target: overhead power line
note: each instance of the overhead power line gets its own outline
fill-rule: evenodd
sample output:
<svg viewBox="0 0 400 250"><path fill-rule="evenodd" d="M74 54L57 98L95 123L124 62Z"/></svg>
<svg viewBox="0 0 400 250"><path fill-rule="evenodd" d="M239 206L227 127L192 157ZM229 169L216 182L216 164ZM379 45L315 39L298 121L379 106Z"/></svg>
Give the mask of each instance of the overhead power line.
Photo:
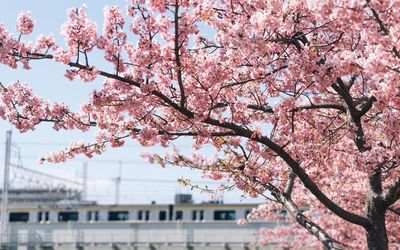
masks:
<svg viewBox="0 0 400 250"><path fill-rule="evenodd" d="M59 146L64 147L70 144L72 142L40 142L30 141L28 142L20 141L15 143L19 145L40 146ZM143 146L139 145L124 145L125 148L143 148ZM194 145L192 144L173 144L177 147L191 147ZM157 147L157 146L158 145L154 146Z"/></svg>
<svg viewBox="0 0 400 250"><path fill-rule="evenodd" d="M75 162L87 162L106 163L117 163L121 161L122 163L131 164L149 164L147 160L143 158L143 161L137 160L122 160L122 161L118 159L97 159L79 158L72 158L74 159L70 159L66 162L74 161ZM23 155L22 158L25 159L34 159L36 160L40 158L40 157L38 154L37 156L33 155ZM111 166L115 167L114 165ZM0 156L1 158L1 153Z"/></svg>
<svg viewBox="0 0 400 250"><path fill-rule="evenodd" d="M121 178L121 181L134 182L146 182L163 183L177 183L177 180L169 180L151 179L144 179L126 178ZM216 185L219 184L215 181L192 181L194 185L195 184L214 184Z"/></svg>
<svg viewBox="0 0 400 250"><path fill-rule="evenodd" d="M43 176L49 178L65 182L70 183L81 186L84 185L80 182L75 181L60 177L52 175L51 175L38 171L27 168L13 164L10 164L10 166L16 168L21 169L28 172Z"/></svg>

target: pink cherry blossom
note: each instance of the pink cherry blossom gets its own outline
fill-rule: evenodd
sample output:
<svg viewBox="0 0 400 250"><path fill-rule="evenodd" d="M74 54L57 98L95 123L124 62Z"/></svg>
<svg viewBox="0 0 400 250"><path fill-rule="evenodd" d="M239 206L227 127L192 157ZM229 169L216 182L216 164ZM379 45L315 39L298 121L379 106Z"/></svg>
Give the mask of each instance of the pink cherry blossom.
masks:
<svg viewBox="0 0 400 250"><path fill-rule="evenodd" d="M81 50L86 52L91 51L94 45L97 36L96 31L96 25L93 21L89 20L87 16L84 8L72 8L68 10L68 19L66 23L62 26L62 30L61 32L64 36L70 53L76 56L78 55L78 51Z"/></svg>
<svg viewBox="0 0 400 250"><path fill-rule="evenodd" d="M58 62L60 62L64 64L69 64L67 63L71 62L72 57L72 53L61 48L57 48L54 52L54 60Z"/></svg>
<svg viewBox="0 0 400 250"><path fill-rule="evenodd" d="M34 22L31 16L31 13L29 12L23 12L25 11L19 13L17 20L17 31L24 35L28 35L31 33L32 33L34 26Z"/></svg>
<svg viewBox="0 0 400 250"><path fill-rule="evenodd" d="M17 25L19 34L13 35L0 23L0 63L13 68L22 67L35 71L33 60L43 60L64 65L67 79L89 82L102 77L103 83L76 112L62 104L49 102L32 93L28 85L16 81L0 85L0 116L24 133L33 130L42 123L51 122L55 130L97 130L92 142L73 142L64 150L55 151L41 158L41 162L63 162L81 154L90 157L104 152L109 147L122 147L128 140L136 140L143 146L172 147L176 138L189 137L194 151L189 155L175 148L168 154L143 154L149 161L165 167L171 165L200 169L203 177L221 182L214 195L236 188L245 198L264 197L266 202L249 214L244 223L260 219L280 222L279 227L260 230L258 244L277 242L284 247L325 247L329 249L396 249L400 247L399 224L400 160L400 93L399 89L400 71L400 1L323 1L207 0L203 1L131 0L127 7L127 15L117 6L105 6L102 32L97 33L97 24L89 19L84 8L75 8L67 10L67 20L61 29L66 43L58 45L51 35L40 35L35 42L22 41L19 36L32 33L33 23L29 13L20 14ZM213 156L204 152L204 147L213 147Z"/></svg>

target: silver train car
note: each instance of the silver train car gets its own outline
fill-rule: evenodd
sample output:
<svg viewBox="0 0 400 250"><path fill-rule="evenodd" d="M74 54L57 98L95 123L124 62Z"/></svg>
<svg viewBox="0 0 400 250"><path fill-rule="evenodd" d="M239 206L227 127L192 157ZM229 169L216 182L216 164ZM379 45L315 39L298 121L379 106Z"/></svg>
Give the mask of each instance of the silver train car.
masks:
<svg viewBox="0 0 400 250"><path fill-rule="evenodd" d="M245 217L259 204L224 204L220 202L193 203L190 196L181 196L176 199L174 204L138 204L102 205L87 201L47 203L37 204L10 204L7 211L8 225L7 231L3 236L3 247L13 250L54 249L102 249L106 250L113 249L159 250L163 249L200 249L250 249L260 240L255 232L262 228L272 228L283 222L267 222L262 220L253 222L243 226L237 225L237 220Z"/></svg>
<svg viewBox="0 0 400 250"><path fill-rule="evenodd" d="M115 222L119 221L140 222L186 221L198 222L215 221L233 221L246 217L257 204L229 204L213 203L188 204L151 204L129 205L105 205L80 203L74 204L38 205L25 205L21 204L8 206L8 222L13 223L53 223L76 222L88 222L92 223L99 222Z"/></svg>

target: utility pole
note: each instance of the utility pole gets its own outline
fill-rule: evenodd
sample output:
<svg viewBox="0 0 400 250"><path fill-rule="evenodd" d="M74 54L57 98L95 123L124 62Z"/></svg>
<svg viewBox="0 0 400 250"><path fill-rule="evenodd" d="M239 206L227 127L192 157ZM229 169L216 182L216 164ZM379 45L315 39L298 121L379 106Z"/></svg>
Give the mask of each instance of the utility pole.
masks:
<svg viewBox="0 0 400 250"><path fill-rule="evenodd" d="M6 135L5 154L4 175L3 187L2 191L1 202L0 226L0 249L6 241L7 226L8 222L7 213L8 198L9 180L10 161L11 151L11 138L12 132L7 130Z"/></svg>
<svg viewBox="0 0 400 250"><path fill-rule="evenodd" d="M121 175L122 169L121 170L122 164L121 160L120 162L119 160L119 174L115 179L115 185L116 183L115 190L115 204L117 205L119 204L120 192Z"/></svg>
<svg viewBox="0 0 400 250"><path fill-rule="evenodd" d="M86 201L88 197L87 198L88 187L87 183L88 179L88 165L86 161L83 165L83 172L82 179L83 179L82 181L83 185L82 196L82 200Z"/></svg>

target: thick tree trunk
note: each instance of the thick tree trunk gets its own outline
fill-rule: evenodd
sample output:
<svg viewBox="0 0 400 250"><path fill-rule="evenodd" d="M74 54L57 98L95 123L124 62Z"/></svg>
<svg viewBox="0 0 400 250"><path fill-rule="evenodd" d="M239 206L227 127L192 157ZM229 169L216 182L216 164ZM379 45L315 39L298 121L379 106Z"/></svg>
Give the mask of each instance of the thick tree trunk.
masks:
<svg viewBox="0 0 400 250"><path fill-rule="evenodd" d="M366 205L366 215L370 222L370 225L366 228L367 232L367 241L369 250L388 250L388 239L387 232L385 224L385 215L387 207L385 205L382 195L382 187L380 177L380 171L369 177L369 186L370 192L367 198Z"/></svg>
<svg viewBox="0 0 400 250"><path fill-rule="evenodd" d="M386 228L385 223L385 213L384 211L378 214L372 214L369 217L371 221L371 225L367 230L367 237L368 249L371 250L387 250L388 248L388 240Z"/></svg>

